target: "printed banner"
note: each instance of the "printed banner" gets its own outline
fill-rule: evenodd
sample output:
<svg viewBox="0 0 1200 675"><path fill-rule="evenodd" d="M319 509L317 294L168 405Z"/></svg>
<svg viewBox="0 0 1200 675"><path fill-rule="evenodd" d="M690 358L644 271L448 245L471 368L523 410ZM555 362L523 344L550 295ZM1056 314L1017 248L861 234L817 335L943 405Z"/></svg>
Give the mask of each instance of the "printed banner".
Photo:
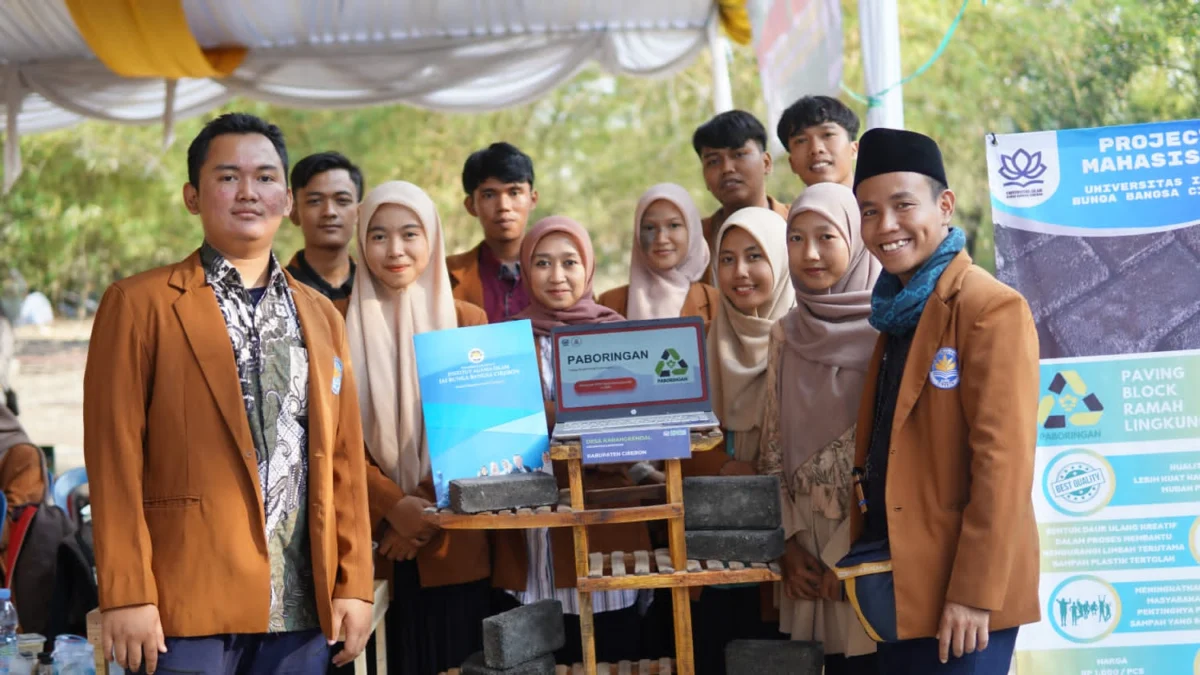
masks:
<svg viewBox="0 0 1200 675"><path fill-rule="evenodd" d="M842 24L840 0L756 0L747 6L752 25L753 41L768 117L765 121L771 145L776 149L780 147L774 131L783 111L800 97L807 95L822 95L837 96L843 69Z"/></svg>
<svg viewBox="0 0 1200 675"><path fill-rule="evenodd" d="M449 481L459 478L550 470L548 434L538 364L529 320L424 333L413 336L433 481L439 507L449 506Z"/></svg>
<svg viewBox="0 0 1200 675"><path fill-rule="evenodd" d="M993 136L987 142L998 276L1028 298L1038 329L1042 356L1034 500L1040 531L1042 622L1020 631L1017 659L1018 675L1195 675L1200 672L1200 291L1200 120L1120 127Z"/></svg>
<svg viewBox="0 0 1200 675"><path fill-rule="evenodd" d="M1200 120L1140 125L988 136L986 143L995 239L998 278L1026 295L1037 322L1043 358L1140 353L1200 348L1200 228Z"/></svg>
<svg viewBox="0 0 1200 675"><path fill-rule="evenodd" d="M668 459L685 459L691 457L690 436L690 428L686 427L620 431L586 434L582 435L582 460L584 464L593 464L663 460Z"/></svg>

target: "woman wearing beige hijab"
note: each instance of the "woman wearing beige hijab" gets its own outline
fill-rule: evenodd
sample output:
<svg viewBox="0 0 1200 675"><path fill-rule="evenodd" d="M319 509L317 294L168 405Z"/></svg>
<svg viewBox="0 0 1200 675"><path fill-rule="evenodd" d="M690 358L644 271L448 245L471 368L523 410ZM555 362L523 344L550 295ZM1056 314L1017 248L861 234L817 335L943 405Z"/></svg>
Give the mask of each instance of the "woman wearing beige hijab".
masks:
<svg viewBox="0 0 1200 675"><path fill-rule="evenodd" d="M687 190L676 184L662 183L649 188L640 198L635 210L629 284L607 291L599 297L598 302L631 320L700 316L707 326L715 317L718 305L718 295L713 287L700 281L709 270L710 252L704 239L700 213Z"/></svg>
<svg viewBox="0 0 1200 675"><path fill-rule="evenodd" d="M784 218L768 208L750 207L734 212L723 224L717 236L717 257L713 265L721 303L708 333L707 348L714 411L721 423L725 436L725 448L695 454L687 463L689 474L734 473L754 473L758 455L764 402L766 398L766 367L769 336L772 325L793 307L796 295L789 278ZM693 609L698 673L723 673L724 647L730 640L779 638L777 623L763 620L764 610L759 584L722 588L706 587Z"/></svg>
<svg viewBox="0 0 1200 675"><path fill-rule="evenodd" d="M876 674L875 643L867 636L849 604L842 600L841 585L829 568L849 550L848 518L851 499L856 420L867 367L879 333L869 325L871 292L882 266L866 249L861 235L859 209L853 192L841 184L825 183L811 186L791 206L787 231L790 272L799 303L771 330L767 371L767 390L759 470L781 477L783 520L788 543L784 561L784 593L780 599L781 629L795 640L817 640L824 643L827 675Z"/></svg>
<svg viewBox="0 0 1200 675"><path fill-rule="evenodd" d="M423 521L422 510L435 502L412 336L419 333L488 323L483 309L453 299L445 258L442 228L435 206L426 193L411 183L393 180L369 191L360 207L358 253L368 273L354 287L346 320L368 454L368 488L371 516L381 556L394 563L393 598L386 617L390 672L408 675L432 675L460 665L470 654L482 648L481 621L489 614L490 560L486 536L480 532L439 530Z"/></svg>

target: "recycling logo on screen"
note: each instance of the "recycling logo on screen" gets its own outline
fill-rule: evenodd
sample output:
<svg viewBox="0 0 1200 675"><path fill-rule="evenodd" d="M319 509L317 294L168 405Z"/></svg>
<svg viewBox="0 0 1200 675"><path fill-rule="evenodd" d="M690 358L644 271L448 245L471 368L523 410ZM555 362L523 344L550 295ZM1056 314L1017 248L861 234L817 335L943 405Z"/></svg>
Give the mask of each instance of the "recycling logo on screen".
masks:
<svg viewBox="0 0 1200 675"><path fill-rule="evenodd" d="M687 363L674 348L669 348L664 350L655 369L655 373L660 379L667 378L684 376L688 373L689 367Z"/></svg>
<svg viewBox="0 0 1200 675"><path fill-rule="evenodd" d="M1041 398L1039 405L1039 424L1046 429L1063 429L1069 426L1080 427L1093 426L1099 423L1104 411L1104 406L1095 394L1088 391L1088 386L1075 370L1066 370L1055 374L1048 388L1049 392Z"/></svg>

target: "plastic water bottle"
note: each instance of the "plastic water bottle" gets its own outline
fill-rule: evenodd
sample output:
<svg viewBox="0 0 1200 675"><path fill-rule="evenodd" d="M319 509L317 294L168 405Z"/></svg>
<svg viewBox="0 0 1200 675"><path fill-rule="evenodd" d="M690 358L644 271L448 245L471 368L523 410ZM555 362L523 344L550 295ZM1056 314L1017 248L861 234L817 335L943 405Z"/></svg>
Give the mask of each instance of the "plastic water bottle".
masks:
<svg viewBox="0 0 1200 675"><path fill-rule="evenodd" d="M17 611L12 602L10 589L0 587L0 675L7 675L10 670L10 665L17 656L18 652L18 618Z"/></svg>

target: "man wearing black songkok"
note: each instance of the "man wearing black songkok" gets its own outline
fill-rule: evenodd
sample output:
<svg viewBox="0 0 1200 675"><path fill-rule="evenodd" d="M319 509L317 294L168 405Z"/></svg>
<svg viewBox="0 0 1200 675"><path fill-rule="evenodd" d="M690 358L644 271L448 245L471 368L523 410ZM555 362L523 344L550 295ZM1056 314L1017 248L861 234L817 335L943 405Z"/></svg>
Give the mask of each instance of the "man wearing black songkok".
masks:
<svg viewBox="0 0 1200 675"><path fill-rule="evenodd" d="M886 675L1007 674L1019 626L1040 620L1038 539L1031 500L1039 380L1038 341L1031 313L1023 297L971 262L962 231L951 226L955 205L937 143L920 133L875 128L862 137L853 186L861 209L863 242L885 267L873 292L871 322L881 333L869 370L858 421L856 465L862 474L865 507L852 510L852 538L860 543L888 539L893 565L898 641L879 644L879 661Z"/></svg>

